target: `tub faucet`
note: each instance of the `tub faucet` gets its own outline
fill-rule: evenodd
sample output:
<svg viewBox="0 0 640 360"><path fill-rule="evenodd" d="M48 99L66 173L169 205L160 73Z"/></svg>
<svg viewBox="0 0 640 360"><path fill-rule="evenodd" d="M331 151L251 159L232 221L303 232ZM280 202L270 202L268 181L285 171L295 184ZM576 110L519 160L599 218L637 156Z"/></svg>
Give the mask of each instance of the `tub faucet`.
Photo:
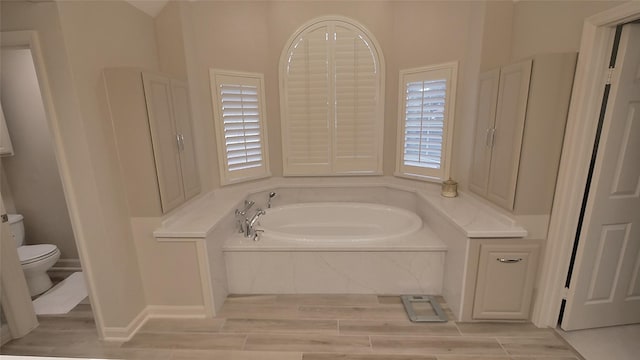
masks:
<svg viewBox="0 0 640 360"><path fill-rule="evenodd" d="M258 207L254 216L249 219L247 217L245 224L245 237L251 237L255 232L254 227L258 221L260 216L266 214L266 212Z"/></svg>
<svg viewBox="0 0 640 360"><path fill-rule="evenodd" d="M238 228L238 232L240 233L244 233L247 231L245 227L247 219L246 216L247 211L256 203L253 201L245 200L244 203L244 207L242 210L238 209L235 210L235 214L237 218Z"/></svg>
<svg viewBox="0 0 640 360"><path fill-rule="evenodd" d="M270 192L268 196L268 199L267 208L271 208L271 202L272 198L273 198L278 194L275 192Z"/></svg>
<svg viewBox="0 0 640 360"><path fill-rule="evenodd" d="M244 202L244 208L241 210L237 209L235 210L235 214L241 216L245 216L247 212L255 203L254 201L246 200Z"/></svg>

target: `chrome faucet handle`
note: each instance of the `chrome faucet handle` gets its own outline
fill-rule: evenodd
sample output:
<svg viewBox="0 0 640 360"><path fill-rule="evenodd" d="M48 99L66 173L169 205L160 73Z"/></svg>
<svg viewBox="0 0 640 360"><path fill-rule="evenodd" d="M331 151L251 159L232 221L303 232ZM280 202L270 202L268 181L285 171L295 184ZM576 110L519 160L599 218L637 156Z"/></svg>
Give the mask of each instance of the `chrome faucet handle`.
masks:
<svg viewBox="0 0 640 360"><path fill-rule="evenodd" d="M244 207L242 210L236 209L235 211L235 215L238 216L242 216L246 215L247 211L256 203L254 201L246 200L244 200Z"/></svg>
<svg viewBox="0 0 640 360"><path fill-rule="evenodd" d="M260 239L261 234L264 233L264 230L260 229L256 229L254 230L253 241L259 241Z"/></svg>

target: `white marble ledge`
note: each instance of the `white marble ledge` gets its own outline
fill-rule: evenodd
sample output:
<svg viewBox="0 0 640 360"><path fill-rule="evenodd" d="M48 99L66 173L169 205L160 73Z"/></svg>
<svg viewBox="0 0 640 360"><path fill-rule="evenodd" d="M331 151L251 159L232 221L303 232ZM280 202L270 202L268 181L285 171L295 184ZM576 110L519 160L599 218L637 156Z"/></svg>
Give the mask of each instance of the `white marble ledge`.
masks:
<svg viewBox="0 0 640 360"><path fill-rule="evenodd" d="M378 252L382 251L387 252L391 251L400 252L413 252L417 251L426 252L446 252L447 246L430 228L424 227L416 233L402 237L393 239L360 241L341 241L337 242L327 241L302 241L271 239L265 236L263 239L256 241L236 233L225 242L223 249L226 252L278 252L283 251L292 252L305 252L309 251L320 252L348 251L353 252Z"/></svg>
<svg viewBox="0 0 640 360"><path fill-rule="evenodd" d="M440 185L436 184L392 177L375 177L273 178L220 188L197 198L164 219L162 226L154 231L154 235L159 241L180 238L205 238L208 234L222 218L234 210L237 205L250 194L279 188L294 187L354 187L383 186L412 192L418 195L448 219L469 238L515 238L527 236L527 230L521 226L507 213L502 211L474 196L463 192L456 198L445 198L440 195Z"/></svg>

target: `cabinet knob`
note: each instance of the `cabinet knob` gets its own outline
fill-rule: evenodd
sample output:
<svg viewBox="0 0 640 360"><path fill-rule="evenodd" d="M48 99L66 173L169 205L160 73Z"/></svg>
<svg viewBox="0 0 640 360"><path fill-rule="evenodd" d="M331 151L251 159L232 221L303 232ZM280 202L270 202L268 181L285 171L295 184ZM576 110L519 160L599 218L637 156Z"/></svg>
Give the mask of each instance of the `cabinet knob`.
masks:
<svg viewBox="0 0 640 360"><path fill-rule="evenodd" d="M497 261L503 263L515 263L519 262L523 260L522 258L509 259L505 258L497 258Z"/></svg>

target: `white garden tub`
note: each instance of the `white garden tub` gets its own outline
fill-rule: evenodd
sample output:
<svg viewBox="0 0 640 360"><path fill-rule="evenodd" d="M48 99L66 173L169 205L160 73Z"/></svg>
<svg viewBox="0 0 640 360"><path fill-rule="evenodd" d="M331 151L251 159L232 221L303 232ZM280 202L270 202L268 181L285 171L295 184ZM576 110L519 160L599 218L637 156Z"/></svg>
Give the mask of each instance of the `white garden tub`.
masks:
<svg viewBox="0 0 640 360"><path fill-rule="evenodd" d="M275 240L338 242L353 242L387 240L401 238L415 233L422 228L422 220L416 214L400 208L382 205L365 203L334 202L328 203L309 203L288 205L267 209L265 215L260 218L258 228L265 231L260 237L266 241Z"/></svg>
<svg viewBox="0 0 640 360"><path fill-rule="evenodd" d="M264 231L256 242L237 233L226 241L223 249L227 271L229 292L243 294L288 293L363 293L386 294L441 294L446 246L431 229L423 225L422 219L414 213L397 207L369 203L325 202L287 205L267 209L256 228Z"/></svg>

